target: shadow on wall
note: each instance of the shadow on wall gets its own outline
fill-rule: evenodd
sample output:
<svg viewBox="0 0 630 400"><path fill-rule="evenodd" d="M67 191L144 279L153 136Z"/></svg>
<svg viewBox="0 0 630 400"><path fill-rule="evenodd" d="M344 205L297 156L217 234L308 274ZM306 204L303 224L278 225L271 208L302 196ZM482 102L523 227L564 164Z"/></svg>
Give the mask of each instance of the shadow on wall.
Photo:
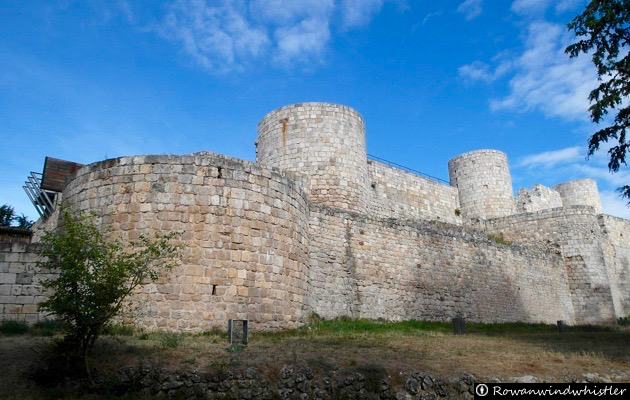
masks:
<svg viewBox="0 0 630 400"><path fill-rule="evenodd" d="M395 320L419 319L441 321L461 316L471 321L490 322L522 321L555 323L559 318L572 323L572 316L566 308L568 293L563 292L565 281L560 258L541 251L494 243L479 233L466 232L448 225L428 222L404 224L391 220L375 220L348 213L320 209L311 211L311 223L314 216L318 224L326 225L330 240L311 242L311 253L326 252L326 256L310 266L316 279L311 279L312 290L319 293L312 305L314 311L327 318L343 315L334 313L344 309L356 310L354 317ZM348 302L346 307L332 308L326 293L341 301ZM325 246L336 238L336 247ZM342 281L345 292L339 289Z"/></svg>

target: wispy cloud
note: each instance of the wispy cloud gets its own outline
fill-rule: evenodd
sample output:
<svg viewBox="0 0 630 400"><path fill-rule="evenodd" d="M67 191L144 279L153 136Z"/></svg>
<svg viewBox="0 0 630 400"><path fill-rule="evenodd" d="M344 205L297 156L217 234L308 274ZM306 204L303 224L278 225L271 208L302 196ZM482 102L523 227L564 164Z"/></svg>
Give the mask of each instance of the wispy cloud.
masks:
<svg viewBox="0 0 630 400"><path fill-rule="evenodd" d="M587 120L587 110L589 106L588 95L597 82L596 73L589 59L585 57L570 59L564 53L564 49L570 40L563 27L559 25L538 21L529 25L524 50L513 62L515 73L509 82L509 94L504 97L491 100L490 105L493 110L527 111L538 110L548 116L562 118L568 120Z"/></svg>
<svg viewBox="0 0 630 400"><path fill-rule="evenodd" d="M505 75L512 67L512 63L509 61L502 61L495 67L477 60L472 63L461 66L458 70L458 75L464 80L473 82L480 81L488 83L496 80Z"/></svg>
<svg viewBox="0 0 630 400"><path fill-rule="evenodd" d="M379 12L383 5L383 0L342 0L340 6L341 7L342 23L344 28L348 29L365 25L369 23L375 14Z"/></svg>
<svg viewBox="0 0 630 400"><path fill-rule="evenodd" d="M556 12L564 12L573 9L577 6L586 2L583 0L515 0L512 4L511 8L513 12L527 16L535 16L545 12L551 5Z"/></svg>
<svg viewBox="0 0 630 400"><path fill-rule="evenodd" d="M522 158L517 165L521 167L541 167L548 168L556 166L558 164L565 164L569 162L574 162L584 158L584 149L578 146L528 155Z"/></svg>
<svg viewBox="0 0 630 400"><path fill-rule="evenodd" d="M270 64L286 67L313 65L323 61L333 32L332 25L338 23L341 30L348 30L367 25L382 8L384 0L342 0L338 3L333 0L258 0L244 1L220 0L216 1L200 0L187 1L176 0L168 7L168 11L159 28L161 35L181 45L184 52L210 72L223 73L246 70L254 65Z"/></svg>
<svg viewBox="0 0 630 400"><path fill-rule="evenodd" d="M627 203L628 201L627 199L623 199L618 192L610 191L600 191L600 198L602 206L604 212L611 215L628 219L630 219L630 208Z"/></svg>
<svg viewBox="0 0 630 400"><path fill-rule="evenodd" d="M472 20L480 16L483 10L483 0L466 0L459 4L457 11L462 14L463 14L466 20Z"/></svg>

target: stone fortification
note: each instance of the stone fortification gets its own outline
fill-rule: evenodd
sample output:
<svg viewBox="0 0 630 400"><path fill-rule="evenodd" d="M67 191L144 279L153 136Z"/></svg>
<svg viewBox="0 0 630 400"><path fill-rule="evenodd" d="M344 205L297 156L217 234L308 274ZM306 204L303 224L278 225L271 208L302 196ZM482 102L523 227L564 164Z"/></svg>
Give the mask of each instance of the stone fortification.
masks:
<svg viewBox="0 0 630 400"><path fill-rule="evenodd" d="M366 158L364 121L356 111L342 105L305 103L283 107L266 115L258 126L257 163L206 153L183 156L137 156L107 160L82 167L67 184L62 194L64 203L76 211L91 211L110 234L124 240L159 231L180 231L186 246L181 266L157 282L142 286L131 298L137 313L130 321L149 329L200 331L226 326L227 319L248 319L253 330L292 328L304 323L312 312L327 318L346 316L370 318L446 320L456 316L484 322L509 321L587 323L609 322L630 313L630 222L601 214L597 189L590 181L574 181L551 189L539 186L521 192L516 207L506 155L493 149L467 153L449 161L450 186ZM19 268L34 272L32 283L40 279L31 267L35 249L2 246L0 298L3 319L37 319L36 303L43 299L39 291L30 304L17 298L30 284L17 282ZM39 226L53 229L57 221L54 215Z"/></svg>
<svg viewBox="0 0 630 400"><path fill-rule="evenodd" d="M41 259L37 254L40 247L36 244L17 241L0 242L0 319L9 319L30 322L36 322L47 316L38 310L38 304L45 300L45 290L42 285L44 281L55 276L37 267Z"/></svg>
<svg viewBox="0 0 630 400"><path fill-rule="evenodd" d="M596 213L602 213L601 203L596 182L591 179L582 179L578 180L574 180L557 185L553 188L561 195L563 206L567 207L575 205L587 205L593 207Z"/></svg>
<svg viewBox="0 0 630 400"><path fill-rule="evenodd" d="M370 186L368 201L368 214L388 218L434 220L458 224L462 223L457 189L426 178L382 163L374 160L368 160L368 175Z"/></svg>
<svg viewBox="0 0 630 400"><path fill-rule="evenodd" d="M463 154L449 161L448 168L451 185L458 189L462 214L468 218L479 218L486 219L500 217L514 214L515 206L512 191L512 183L506 156L504 153L494 150L480 150Z"/></svg>
<svg viewBox="0 0 630 400"><path fill-rule="evenodd" d="M188 156L163 156L125 157L101 162L82 168L64 192L65 203L76 210L96 212L101 224L122 239L137 239L140 234L170 231L184 232L181 238L186 244L181 266L155 284L144 285L134 298L140 311L134 322L151 329L202 330L224 327L227 319L251 319L253 325L270 329L298 326L305 297L308 241L307 232L307 199L301 187L285 176L247 162L207 153Z"/></svg>
<svg viewBox="0 0 630 400"><path fill-rule="evenodd" d="M590 206L574 206L567 208L546 210L535 213L523 214L486 221L486 227L489 232L500 234L507 240L519 243L533 243L548 242L558 246L564 260L573 301L576 321L580 323L594 323L604 320L612 321L615 316L612 293L608 273L610 266L606 264L604 257L604 245L608 240L600 229L598 217Z"/></svg>
<svg viewBox="0 0 630 400"><path fill-rule="evenodd" d="M517 202L517 211L520 213L526 213L561 207L563 206L562 199L559 192L541 185L536 185L530 190L524 188L519 191Z"/></svg>
<svg viewBox="0 0 630 400"><path fill-rule="evenodd" d="M367 162L363 119L357 111L345 106L322 103L304 103L283 107L266 115L258 125L258 136L256 152L256 159L261 166L290 172L305 180L311 201L345 209L366 211Z"/></svg>
<svg viewBox="0 0 630 400"><path fill-rule="evenodd" d="M555 323L558 319L573 322L573 310L563 262L558 250L541 244L520 246L498 243L480 231L431 221L406 221L370 218L362 215L320 206L311 208L310 221L311 243L310 247L309 290L310 309L327 318L332 318L342 315L364 318L447 320L456 316L462 316L470 320L491 322L522 321Z"/></svg>
<svg viewBox="0 0 630 400"><path fill-rule="evenodd" d="M602 245L609 278L615 311L616 316L626 316L630 314L630 221L624 219L602 214L598 216L598 221L601 228L601 232L608 240L602 242Z"/></svg>

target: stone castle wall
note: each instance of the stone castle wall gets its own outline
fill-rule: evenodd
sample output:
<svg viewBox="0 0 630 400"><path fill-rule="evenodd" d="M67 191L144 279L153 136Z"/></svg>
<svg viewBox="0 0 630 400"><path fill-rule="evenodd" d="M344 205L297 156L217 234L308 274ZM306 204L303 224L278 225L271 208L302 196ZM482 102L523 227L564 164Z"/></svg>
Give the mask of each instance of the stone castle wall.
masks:
<svg viewBox="0 0 630 400"><path fill-rule="evenodd" d="M45 319L46 315L38 310L38 304L46 300L46 292L41 283L55 276L48 271L43 270L37 265L40 260L38 244L15 241L0 243L0 320L24 321L30 323Z"/></svg>
<svg viewBox="0 0 630 400"><path fill-rule="evenodd" d="M192 156L163 156L125 157L101 162L82 168L64 192L64 201L75 210L96 212L102 225L124 240L137 239L140 234L173 231L182 232L181 240L185 242L182 265L157 283L144 285L133 297L140 311L133 322L150 329L164 329L186 331L199 331L225 327L228 319L250 319L254 329L274 329L295 327L299 323L305 296L308 240L307 231L308 202L302 188L283 175L259 167L251 163L211 154L197 154Z"/></svg>
<svg viewBox="0 0 630 400"><path fill-rule="evenodd" d="M630 316L630 221L606 215L600 215L598 218L603 233L607 236L608 240L604 242L604 246L605 262L606 262L616 315L620 317Z"/></svg>
<svg viewBox="0 0 630 400"><path fill-rule="evenodd" d="M459 193L459 199L463 216L467 218L474 218L489 219L515 214L515 206L512 191L512 183L506 155L500 151L492 150L480 150L463 154L449 161L448 168L451 185L457 188Z"/></svg>
<svg viewBox="0 0 630 400"><path fill-rule="evenodd" d="M577 205L585 205L592 206L596 213L602 213L601 203L596 182L591 179L581 179L577 180L574 180L557 185L553 188L561 195L563 206L567 207Z"/></svg>
<svg viewBox="0 0 630 400"><path fill-rule="evenodd" d="M601 230L597 214L589 206L574 206L569 208L554 209L517 215L485 221L485 229L493 234L500 235L506 240L518 243L542 243L547 242L558 246L564 259L577 323L595 323L603 321L613 321L615 317L608 267L605 262L604 245L608 239Z"/></svg>
<svg viewBox="0 0 630 400"><path fill-rule="evenodd" d="M359 113L349 107L324 103L303 103L283 107L266 115L258 125L258 136L256 154L257 161L262 167L275 168L292 173L305 180L311 202L326 204L333 207L366 212L366 200L367 161L363 120Z"/></svg>
<svg viewBox="0 0 630 400"><path fill-rule="evenodd" d="M555 208L563 207L561 194L554 190L541 185L536 185L531 189L520 189L517 201L517 211L520 213L524 213L535 212Z"/></svg>
<svg viewBox="0 0 630 400"><path fill-rule="evenodd" d="M348 316L369 318L446 320L456 316L483 322L517 321L538 322L599 323L630 314L630 221L599 214L599 198L593 182L575 181L550 189L540 186L521 192L516 209L506 154L492 150L471 151L448 162L452 187L366 158L363 118L349 107L322 103L304 103L284 107L267 114L258 126L257 164L205 152L186 156L152 156L122 157L81 167L62 193L64 203L75 210L96 213L100 225L118 239L135 240L142 234L177 231L185 245L181 266L157 282L144 285L131 298L137 313L127 320L149 329L200 331L225 327L227 319L249 319L255 331L299 327L312 311L326 318ZM34 248L13 245L0 247L0 305L3 318L37 320L36 304L45 298L35 287L40 275L34 268ZM55 228L54 215L40 227Z"/></svg>
<svg viewBox="0 0 630 400"><path fill-rule="evenodd" d="M457 189L420 176L382 163L374 160L368 160L368 178L370 185L368 200L368 215L388 218L437 220L461 225L462 221Z"/></svg>
<svg viewBox="0 0 630 400"><path fill-rule="evenodd" d="M574 323L574 315L563 260L557 250L539 245L507 245L491 240L481 231L441 223L425 221L400 221L367 217L363 215L318 206L311 209L310 228L309 308L324 318L332 318L344 315L360 318L447 320L456 316L462 316L469 320L491 322L520 321L555 323L558 319Z"/></svg>

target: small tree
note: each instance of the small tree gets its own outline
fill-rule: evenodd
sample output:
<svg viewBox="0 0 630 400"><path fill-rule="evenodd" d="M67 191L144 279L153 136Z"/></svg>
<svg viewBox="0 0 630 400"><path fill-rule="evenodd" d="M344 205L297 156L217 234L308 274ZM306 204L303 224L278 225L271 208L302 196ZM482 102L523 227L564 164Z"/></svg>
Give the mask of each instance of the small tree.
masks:
<svg viewBox="0 0 630 400"><path fill-rule="evenodd" d="M14 208L6 204L5 204L1 206L0 207L0 226L4 226L6 227L10 226L15 216Z"/></svg>
<svg viewBox="0 0 630 400"><path fill-rule="evenodd" d="M20 215L15 217L14 219L17 228L28 229L29 229L33 226L34 222L27 217L26 215L22 214Z"/></svg>
<svg viewBox="0 0 630 400"><path fill-rule="evenodd" d="M153 239L142 235L138 241L130 242L125 247L120 240L107 240L99 230L90 216L84 215L75 216L65 209L61 211L61 228L55 231L46 233L41 241L43 245L41 254L45 259L41 266L58 274L57 278L46 281L45 286L53 291L48 300L39 306L42 310L51 312L65 324L66 332L64 350L71 352L67 356L80 363L89 378L88 353L107 323L120 312L125 299L145 280L156 280L161 273L168 271L174 267L179 253L180 246L173 243L174 234L158 235Z"/></svg>

